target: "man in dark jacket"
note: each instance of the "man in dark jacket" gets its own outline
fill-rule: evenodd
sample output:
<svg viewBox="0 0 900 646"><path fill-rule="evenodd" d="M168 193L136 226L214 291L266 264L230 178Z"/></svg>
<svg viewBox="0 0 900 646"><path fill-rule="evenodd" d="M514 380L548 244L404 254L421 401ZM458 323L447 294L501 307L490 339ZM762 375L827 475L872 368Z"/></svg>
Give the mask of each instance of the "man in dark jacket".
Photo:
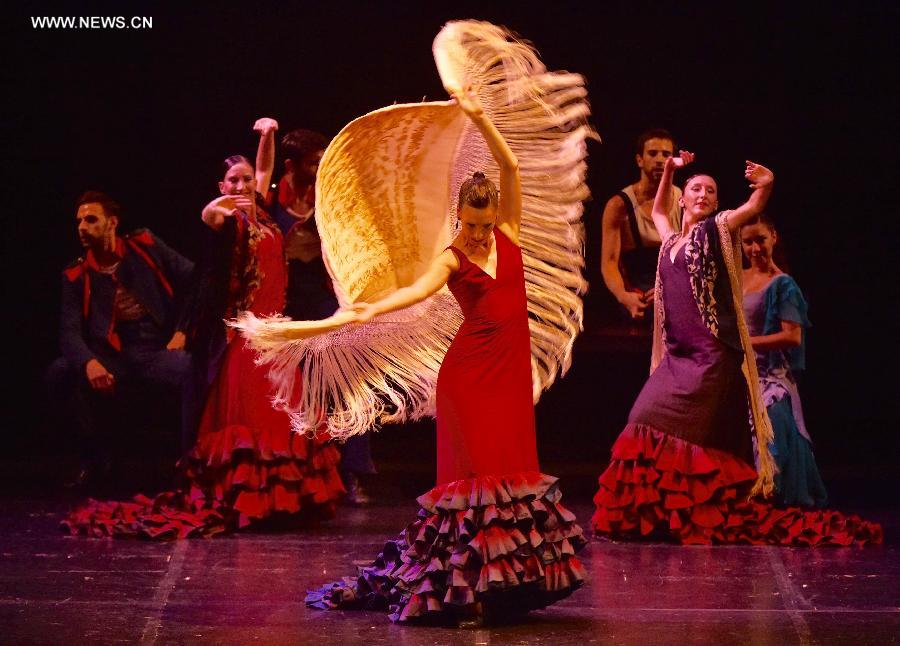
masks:
<svg viewBox="0 0 900 646"><path fill-rule="evenodd" d="M140 230L122 238L117 235L120 211L118 204L104 193L92 191L82 195L77 204L76 218L78 234L86 254L63 270L62 287L60 345L63 356L53 363L47 373L51 396L72 413L82 447L82 467L74 482L80 484L104 457L105 449L99 433L100 419L118 393L124 389L141 388L147 384L170 392L181 400L183 437L189 437L193 420L189 356L184 351L184 334L176 328L185 294L191 279L194 265L147 230Z"/></svg>

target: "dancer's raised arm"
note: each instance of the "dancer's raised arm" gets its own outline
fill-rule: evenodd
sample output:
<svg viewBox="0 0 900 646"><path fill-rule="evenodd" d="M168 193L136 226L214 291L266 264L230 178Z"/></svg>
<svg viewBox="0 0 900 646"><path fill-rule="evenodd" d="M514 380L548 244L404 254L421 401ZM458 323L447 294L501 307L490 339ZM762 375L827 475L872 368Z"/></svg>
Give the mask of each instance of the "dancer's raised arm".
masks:
<svg viewBox="0 0 900 646"><path fill-rule="evenodd" d="M665 239L674 232L669 222L669 215L674 192L672 188L674 173L677 168L681 168L691 163L694 158L694 154L684 150L680 150L678 155L667 158L654 201L651 216L661 240Z"/></svg>
<svg viewBox="0 0 900 646"><path fill-rule="evenodd" d="M386 297L374 303L357 302L350 306L356 314L353 322L362 323L370 321L374 316L409 307L424 300L438 291L445 285L451 274L459 268L459 261L453 252L448 249L433 260L427 272L410 285L399 289Z"/></svg>
<svg viewBox="0 0 900 646"><path fill-rule="evenodd" d="M519 161L502 135L496 127L487 117L476 94L470 89L465 91L455 90L452 95L462 109L482 134L494 159L499 166L500 172L499 203L497 219L497 225L514 243L519 244L518 237L521 219L521 184L519 172Z"/></svg>
<svg viewBox="0 0 900 646"><path fill-rule="evenodd" d="M750 187L753 191L747 201L728 215L728 228L733 233L738 231L742 225L764 210L772 191L774 180L774 175L771 170L747 159L744 176L751 182Z"/></svg>
<svg viewBox="0 0 900 646"><path fill-rule="evenodd" d="M269 118L260 118L255 123L253 129L260 134L255 166L256 190L265 198L268 192L275 164L275 153L274 134L278 129L278 124L276 120Z"/></svg>

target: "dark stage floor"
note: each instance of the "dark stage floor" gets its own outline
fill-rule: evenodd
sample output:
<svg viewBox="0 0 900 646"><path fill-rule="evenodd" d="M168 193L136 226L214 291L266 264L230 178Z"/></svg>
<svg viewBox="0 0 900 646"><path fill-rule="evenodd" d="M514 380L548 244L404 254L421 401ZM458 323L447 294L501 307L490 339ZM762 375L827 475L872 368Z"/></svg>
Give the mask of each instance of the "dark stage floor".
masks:
<svg viewBox="0 0 900 646"><path fill-rule="evenodd" d="M895 644L900 634L900 561L893 539L900 521L897 511L867 511L866 516L885 523L890 543L884 547L806 550L753 547L676 547L671 545L591 543L582 554L591 580L573 596L518 625L476 630L458 630L395 626L381 613L310 611L302 605L306 588L352 572L352 562L368 559L413 516L416 510L411 500L385 494L380 504L366 509L343 508L335 520L310 531L275 534L246 534L223 538L160 543L72 538L59 533L56 526L67 504L57 496L22 497L0 501L0 560L2 642L10 644L136 643L295 644L577 644ZM568 498L571 506L585 524L591 512L588 498Z"/></svg>

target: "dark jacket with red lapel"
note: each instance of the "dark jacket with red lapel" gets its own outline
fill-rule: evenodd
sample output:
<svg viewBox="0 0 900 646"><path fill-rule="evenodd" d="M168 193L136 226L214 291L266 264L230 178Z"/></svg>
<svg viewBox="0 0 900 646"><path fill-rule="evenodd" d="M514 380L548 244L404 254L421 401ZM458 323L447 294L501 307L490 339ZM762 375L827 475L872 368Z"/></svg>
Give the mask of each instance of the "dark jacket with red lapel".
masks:
<svg viewBox="0 0 900 646"><path fill-rule="evenodd" d="M116 253L121 259L114 276L102 273L91 251L65 269L62 276L62 290L60 344L63 355L74 366L82 366L91 359L121 351L121 343L115 332L115 296L117 281L130 291L159 326L163 334L170 337L174 332L181 315L180 309L192 278L193 263L172 249L148 230L143 229L116 240Z"/></svg>

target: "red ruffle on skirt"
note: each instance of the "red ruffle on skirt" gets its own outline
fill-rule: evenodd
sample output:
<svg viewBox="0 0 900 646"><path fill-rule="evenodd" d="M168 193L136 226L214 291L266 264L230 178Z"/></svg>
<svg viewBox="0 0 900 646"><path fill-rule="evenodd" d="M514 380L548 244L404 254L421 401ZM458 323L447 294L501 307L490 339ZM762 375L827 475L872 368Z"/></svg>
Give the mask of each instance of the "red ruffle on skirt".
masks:
<svg viewBox="0 0 900 646"><path fill-rule="evenodd" d="M583 584L585 570L575 554L586 542L573 514L560 504L561 495L554 477L532 472L500 477L487 476L442 484L417 499L422 507L415 522L405 530L397 541L390 541L371 567L362 569L358 579L348 578L310 593L306 604L320 608L352 608L391 609L393 621L453 622L473 611L473 606L480 601L487 615L513 615L544 607L568 595Z"/></svg>
<svg viewBox="0 0 900 646"><path fill-rule="evenodd" d="M185 491L165 492L152 499L139 494L131 502L108 502L91 500L68 515L60 525L72 534L104 537L172 539L211 535L245 527L254 522L268 519L289 520L294 523L310 522L333 517L337 502L344 490L337 468L340 460L339 450L334 444L292 433L284 438L282 445L274 445L245 427L234 425L203 437L180 465L189 483Z"/></svg>
<svg viewBox="0 0 900 646"><path fill-rule="evenodd" d="M227 507L234 516L238 527L244 527L251 522L279 514L311 513L314 518L330 518L334 516L336 502L345 491L338 470L340 451L333 443L291 432L286 434L257 434L247 426L231 425L214 434L204 435L181 465L191 484L189 491L192 502L202 508Z"/></svg>
<svg viewBox="0 0 900 646"><path fill-rule="evenodd" d="M628 424L613 446L610 465L599 478L600 488L594 498L596 509L592 521L594 533L616 539L650 538L673 539L684 544L742 543L761 545L807 546L843 546L882 542L882 527L855 516L827 510L806 510L798 507L778 508L761 499L748 499L749 492L758 475L753 468L729 453L699 446L640 424Z"/></svg>

